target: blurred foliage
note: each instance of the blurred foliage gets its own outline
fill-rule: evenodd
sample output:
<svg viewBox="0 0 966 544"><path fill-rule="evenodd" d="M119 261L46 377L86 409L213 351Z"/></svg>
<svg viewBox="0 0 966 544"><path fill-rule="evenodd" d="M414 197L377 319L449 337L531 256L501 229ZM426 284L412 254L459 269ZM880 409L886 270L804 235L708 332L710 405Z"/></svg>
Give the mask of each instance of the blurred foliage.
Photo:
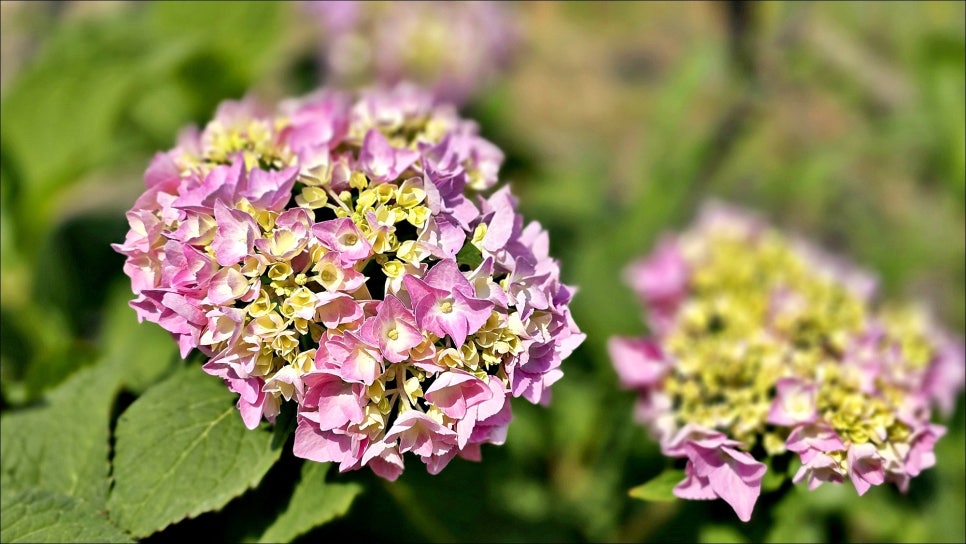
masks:
<svg viewBox="0 0 966 544"><path fill-rule="evenodd" d="M565 281L579 286L573 314L589 339L566 364L549 408L516 403L506 445L484 448L482 464L456 460L437 477L414 465L394 484L365 471L342 474L296 460L288 442L258 485L217 511L182 520L147 539L169 542L200 534L225 541L342 538L388 541L966 541L966 418L962 400L937 450L938 464L913 481L908 495L883 485L857 501L851 486L825 486L814 492L785 485L762 496L751 523L742 525L722 502L639 502L627 491L659 474L669 465L632 417L632 394L620 391L604 347L608 335L642 333L641 310L620 278L625 264L649 249L661 233L685 225L702 199L716 197L758 209L784 229L807 236L881 274L884 297L913 297L932 307L950 329L961 333L966 317L966 109L964 3L651 3L598 2L515 4L527 39L505 79L465 109L508 155L503 177L511 182L527 217L539 220L551 231L552 253L562 261ZM140 177L153 152L170 148L182 126L206 121L220 101L252 93L271 101L315 87L313 27L288 3L6 2L2 5L2 120L0 124L0 378L2 425L3 538L124 538L101 516L110 486L108 460L125 456L115 438L123 414L181 368L173 343L158 327L136 323L121 259L107 244L124 240L126 211L144 187ZM16 522L26 509L63 514L37 535ZM80 533L73 523L86 516L94 518Z"/></svg>

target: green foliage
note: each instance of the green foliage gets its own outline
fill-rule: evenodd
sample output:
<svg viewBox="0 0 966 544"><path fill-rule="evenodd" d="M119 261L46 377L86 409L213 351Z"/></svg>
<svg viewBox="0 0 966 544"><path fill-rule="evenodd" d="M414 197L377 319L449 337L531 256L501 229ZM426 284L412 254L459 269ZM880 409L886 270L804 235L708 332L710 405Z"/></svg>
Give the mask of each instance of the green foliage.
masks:
<svg viewBox="0 0 966 544"><path fill-rule="evenodd" d="M223 70L234 77L240 82L251 81L263 76L269 68L278 63L278 58L283 42L279 40L279 34L285 31L290 13L275 3L253 3L241 9L226 9L222 2L212 1L197 1L187 6L182 4L162 2L152 4L148 15L158 33L163 36L176 36L180 39L194 40L200 43L200 48L223 63ZM210 24L217 19L218 25ZM219 72L211 75L223 75Z"/></svg>
<svg viewBox="0 0 966 544"><path fill-rule="evenodd" d="M106 502L109 486L108 444L110 414L118 384L117 375L110 366L100 365L79 371L46 397L40 405L16 412L3 414L0 429L0 467L2 471L4 492L42 490L85 500L94 508L102 507Z"/></svg>
<svg viewBox="0 0 966 544"><path fill-rule="evenodd" d="M0 497L0 541L11 543L21 542L40 543L74 542L81 543L134 542L130 538L107 520L103 513L83 500L53 492L41 490L32 490L14 494L3 493Z"/></svg>
<svg viewBox="0 0 966 544"><path fill-rule="evenodd" d="M281 446L267 430L250 431L243 424L234 405L235 395L228 391L220 380L205 374L197 368L187 368L175 374L137 399L118 421L114 474L115 484L107 505L113 520L136 536L146 536L182 519L220 508L259 482L280 455Z"/></svg>
<svg viewBox="0 0 966 544"><path fill-rule="evenodd" d="M305 462L297 485L284 512L276 518L260 538L260 542L286 542L291 541L314 528L346 513L355 498L363 489L357 484L334 484L325 482L325 477L330 465L311 462Z"/></svg>
<svg viewBox="0 0 966 544"><path fill-rule="evenodd" d="M137 43L142 39L136 28L107 23L102 24L77 26L57 35L48 43L41 57L21 78L4 99L4 140L8 146L7 151L16 157L18 170L23 179L21 188L35 195L49 190L99 161L114 148L104 144L118 118L118 109L125 103L124 95L130 92L136 77L125 77L124 70L136 68L130 58L109 57L100 70L89 70L99 52L117 47L130 54L130 43ZM60 85L50 85L53 80L59 81ZM76 107L81 102L87 107Z"/></svg>
<svg viewBox="0 0 966 544"><path fill-rule="evenodd" d="M741 532L730 526L724 525L703 525L699 534L699 541L705 543L718 543L722 544L729 543L740 544L750 542Z"/></svg>
<svg viewBox="0 0 966 544"><path fill-rule="evenodd" d="M767 470L762 479L761 486L762 493L778 490L784 482L788 479L788 475L784 472L776 470L773 465L775 465L770 458L767 464Z"/></svg>
<svg viewBox="0 0 966 544"><path fill-rule="evenodd" d="M474 245L471 242L467 241L459 251L456 256L456 259L459 264L468 266L471 270L477 268L482 262L482 252Z"/></svg>
<svg viewBox="0 0 966 544"><path fill-rule="evenodd" d="M673 493L673 489L685 479L685 472L681 469L666 469L657 476L645 483L630 489L628 493L631 497L647 501L673 501L678 499Z"/></svg>
<svg viewBox="0 0 966 544"><path fill-rule="evenodd" d="M164 103L165 121L174 128L188 120L183 115L208 116L202 108L171 108L171 102L157 97L205 101L188 105L209 108L222 98L206 96L213 90L225 94L241 94L275 57L279 45L278 34L284 19L277 3L253 3L244 9L226 10L219 2L161 3L150 4L146 13L123 13L66 27L47 42L42 52L3 98L5 159L15 165L24 202L32 206L48 204L50 192L96 166L136 150L137 139L127 145L117 145L120 134L129 134L126 123L141 99ZM159 87L163 90L161 95L151 94ZM209 23L218 18L219 25ZM165 138L169 144L174 135Z"/></svg>
<svg viewBox="0 0 966 544"><path fill-rule="evenodd" d="M686 9L649 3L520 4L527 42L513 71L468 110L507 155L502 177L511 182L527 220L539 220L550 232L551 253L561 261L564 281L579 286L572 309L589 340L562 366L565 374L547 408L516 402L506 445L484 448L481 464L457 459L439 475L429 476L412 457L399 481L389 484L365 470L341 473L290 455L294 413L283 410L274 429L245 430L233 404L236 396L193 364L180 369L175 343L159 326L138 322L127 304L132 295L119 258L106 244L124 240L125 212L143 188L142 174L153 153L172 147L182 126L209 120L217 103L250 93L271 100L294 94L295 67L312 67L311 24L292 4L199 2L109 3L87 14L85 4L4 3L4 70L11 36L20 31L29 41L20 73L4 78L0 108L0 423L0 541L126 541L147 536L164 542L217 533L222 540L531 541L962 541L966 442L963 402L936 449L937 465L912 481L908 495L880 485L859 499L850 485L825 485L811 492L769 467L752 523L742 525L723 501L678 501L670 491L685 475L671 469L649 479L667 461L633 417L633 392L620 391L605 348L609 335L643 333L640 307L620 277L626 264L652 247L661 234L687 223L701 200L711 195L761 210L779 226L814 239L880 273L885 295L911 294L932 303L950 330L963 330L966 149L964 4L754 4L748 40L755 48L753 71L732 70L724 4L689 4ZM480 254L467 244L458 259L474 266ZM12 7L40 12L18 21Z"/></svg>
<svg viewBox="0 0 966 544"><path fill-rule="evenodd" d="M136 394L142 393L176 368L175 363L180 359L176 345L170 334L157 325L138 323L135 312L127 305L131 297L130 286L125 282L119 282L114 287L104 307L105 316L101 328L100 348L104 358L112 362L119 373L119 378L125 389Z"/></svg>

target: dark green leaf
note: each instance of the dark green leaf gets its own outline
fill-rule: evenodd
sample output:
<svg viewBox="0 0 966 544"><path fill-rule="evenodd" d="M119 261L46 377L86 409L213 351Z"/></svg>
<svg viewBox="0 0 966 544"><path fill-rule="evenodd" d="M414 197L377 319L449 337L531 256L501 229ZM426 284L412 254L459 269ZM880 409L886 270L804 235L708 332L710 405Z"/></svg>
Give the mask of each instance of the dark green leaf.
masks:
<svg viewBox="0 0 966 544"><path fill-rule="evenodd" d="M325 482L325 475L331 465L307 461L303 465L299 483L291 497L288 506L267 529L260 539L261 542L287 542L347 512L353 500L363 489L357 484L333 484Z"/></svg>
<svg viewBox="0 0 966 544"><path fill-rule="evenodd" d="M459 265L465 265L473 269L477 268L482 262L482 255L480 249L478 248L469 241L468 240L456 255L456 260Z"/></svg>
<svg viewBox="0 0 966 544"><path fill-rule="evenodd" d="M787 476L785 472L778 471L773 468L773 464L770 460L767 464L767 470L764 475L761 482L761 492L767 492L777 490L782 484L786 480Z"/></svg>

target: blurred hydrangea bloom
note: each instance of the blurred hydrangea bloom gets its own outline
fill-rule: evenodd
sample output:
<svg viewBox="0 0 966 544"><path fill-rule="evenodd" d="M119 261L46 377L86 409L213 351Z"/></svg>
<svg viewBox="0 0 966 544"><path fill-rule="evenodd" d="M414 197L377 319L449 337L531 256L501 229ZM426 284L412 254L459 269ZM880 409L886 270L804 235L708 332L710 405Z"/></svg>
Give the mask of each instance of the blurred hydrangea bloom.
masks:
<svg viewBox="0 0 966 544"><path fill-rule="evenodd" d="M439 100L460 104L495 78L508 64L517 39L509 5L497 2L377 2L327 1L304 3L306 10L318 21L322 35L320 50L321 61L330 82L345 85L367 84L373 82L391 85L404 80L414 81L430 88Z"/></svg>
<svg viewBox="0 0 966 544"><path fill-rule="evenodd" d="M583 339L567 307L574 290L560 282L558 263L549 256L547 234L537 222L525 223L508 188L500 188L487 197L472 194L494 187L503 156L498 148L478 135L476 126L414 87L401 85L388 90L369 90L357 98L325 90L305 98L282 103L277 111L262 110L250 100L223 103L203 131L187 130L174 150L156 155L145 175L147 189L127 215L131 227L124 242L113 247L123 255L136 297L131 303L140 319L160 324L178 340L182 356L197 348L208 358L203 370L222 379L239 396L238 407L248 428L276 418L282 402L298 402L295 454L312 460L339 463L342 471L366 466L392 480L404 469L401 454L411 450L436 474L455 454L478 459L480 443L503 443L511 417L510 396L546 404L552 384L562 376L560 364Z"/></svg>
<svg viewBox="0 0 966 544"><path fill-rule="evenodd" d="M870 275L799 240L786 237L749 213L718 203L706 204L694 226L682 234L664 238L652 254L630 265L626 278L646 307L652 338L610 338L609 352L623 386L638 390L637 416L659 440L664 455L686 459L685 478L673 491L680 499L725 499L743 521L748 521L761 489L767 458L793 454L802 462L792 482L806 482L811 490L823 483L851 481L860 496L872 486L891 481L905 492L910 479L934 464L933 445L945 430L931 421L933 405L949 413L964 382L964 345L941 330L922 309L890 306L873 309L875 281Z"/></svg>

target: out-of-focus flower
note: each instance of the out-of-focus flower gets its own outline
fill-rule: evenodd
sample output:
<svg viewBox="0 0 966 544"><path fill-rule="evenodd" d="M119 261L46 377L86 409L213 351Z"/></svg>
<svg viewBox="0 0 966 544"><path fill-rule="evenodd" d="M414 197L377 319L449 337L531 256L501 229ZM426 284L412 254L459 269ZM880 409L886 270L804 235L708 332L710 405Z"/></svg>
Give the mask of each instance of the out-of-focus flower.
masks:
<svg viewBox="0 0 966 544"><path fill-rule="evenodd" d="M665 237L653 253L629 266L626 278L647 308L652 338L611 338L608 349L622 384L639 392L637 415L658 438L666 456L687 458L686 477L673 491L683 499L725 499L744 522L750 519L768 457L796 455L801 464L792 479L814 488L825 482L851 481L860 496L873 486L889 481L906 491L910 479L935 463L933 445L946 430L930 422L934 405L948 413L962 388L965 370L962 344L933 324L922 309L872 305L875 282L871 275L804 242L786 237L755 216L719 203L706 204L693 228L679 235Z"/></svg>
<svg viewBox="0 0 966 544"><path fill-rule="evenodd" d="M462 103L491 82L507 66L518 38L512 19L512 7L504 3L483 1L473 2L371 2L327 1L302 3L307 12L318 21L321 33L320 55L329 83L344 85L368 84L374 82L392 85L404 80L410 80L429 87L437 98L446 102Z"/></svg>
<svg viewBox="0 0 966 544"><path fill-rule="evenodd" d="M458 454L478 460L480 443L502 443L511 418L509 398L523 397L534 403L548 403L551 385L562 376L560 364L584 339L568 311L573 289L560 282L558 263L549 256L547 234L537 223L525 224L506 186L486 198L472 193L495 186L502 153L477 134L476 124L457 117L452 106L435 106L432 97L409 85L370 91L358 98L327 91L283 103L277 111L262 110L250 100L224 103L204 130L187 130L174 150L156 155L145 175L147 189L128 214L131 230L115 249L127 257L124 267L137 298L131 303L140 319L160 324L177 339L183 356L196 348L208 357L203 370L222 379L239 396L238 407L248 428L274 419L285 401L299 403L294 451L300 457L338 463L343 471L368 466L384 477L394 480L403 469L403 452L414 452L434 474Z"/></svg>
<svg viewBox="0 0 966 544"><path fill-rule="evenodd" d="M761 481L766 469L765 465L757 461L749 454L740 450L741 443L727 438L723 433L688 423L662 445L662 450L667 456L687 458L686 479L675 487L674 493L681 498L703 500L721 498L733 507L741 520L748 521L760 492Z"/></svg>

